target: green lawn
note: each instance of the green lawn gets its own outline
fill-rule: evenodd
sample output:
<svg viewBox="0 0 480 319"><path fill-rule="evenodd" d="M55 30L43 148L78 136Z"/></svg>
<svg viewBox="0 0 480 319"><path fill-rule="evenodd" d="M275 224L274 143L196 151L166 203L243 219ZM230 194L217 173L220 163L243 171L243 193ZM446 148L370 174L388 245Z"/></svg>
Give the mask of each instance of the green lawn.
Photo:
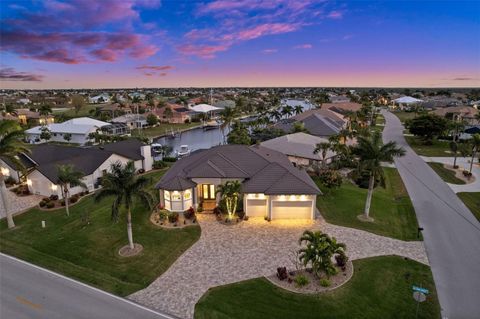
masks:
<svg viewBox="0 0 480 319"><path fill-rule="evenodd" d="M194 123L196 122L192 123L175 124L169 123L160 123L158 126L144 129L142 129L142 134L148 137L156 137L161 136L172 131L172 128L175 132L178 130L182 130L200 125L200 123ZM139 135L139 130L135 130L131 133Z"/></svg>
<svg viewBox="0 0 480 319"><path fill-rule="evenodd" d="M356 216L363 213L365 203L367 194L367 189L360 188L349 181L345 181L339 189L331 191L326 190L321 184L319 186L324 194L317 197L317 206L320 212L327 222L343 226L361 229L381 235L395 238L403 240L419 240L417 237L417 230L418 226L414 209L404 185L397 170L393 168L384 168L386 179L386 188L378 186L374 191L370 213L370 216L376 221L372 222L364 222L359 220Z"/></svg>
<svg viewBox="0 0 480 319"><path fill-rule="evenodd" d="M77 114L74 108L69 109L69 110L54 112L54 115L58 115L62 114L66 117L70 118L79 117L91 117L90 111L96 109L96 108L101 106L101 104L87 104L82 108L80 109L78 113Z"/></svg>
<svg viewBox="0 0 480 319"><path fill-rule="evenodd" d="M33 209L15 218L17 229L7 230L5 219L0 222L0 251L17 257L119 295L125 296L145 287L161 274L187 249L200 237L200 229L198 225L176 230L163 230L150 223L149 218L150 212L141 207L136 207L133 212L133 229L134 241L143 245L145 250L138 256L127 258L119 257L117 250L128 243L125 219L122 215L118 223L113 223L110 218L110 209L112 200L108 198L98 204L93 202L93 196L83 199L71 208L69 218L65 214L64 209L49 212ZM166 171L157 171L146 175L151 178L150 188L153 192L153 186ZM87 225L81 218L86 212L90 212L91 224ZM41 228L41 220L46 221L46 229Z"/></svg>
<svg viewBox="0 0 480 319"><path fill-rule="evenodd" d="M448 183L455 184L467 184L462 180L456 177L454 171L445 167L443 163L431 162L427 162L427 163L444 181Z"/></svg>
<svg viewBox="0 0 480 319"><path fill-rule="evenodd" d="M461 192L456 194L458 195L458 196L471 211L478 220L480 221L480 192Z"/></svg>
<svg viewBox="0 0 480 319"><path fill-rule="evenodd" d="M406 120L415 118L416 116L417 115L413 112L409 112L401 111L397 112L395 111L391 113L395 114L403 124Z"/></svg>
<svg viewBox="0 0 480 319"><path fill-rule="evenodd" d="M430 291L426 301L420 304L417 318L440 318L440 309L431 272L429 267L414 261L393 256L362 259L353 261L354 267L354 274L351 280L343 286L333 291L317 295L304 295L292 293L275 286L263 278L254 279L210 289L200 300L195 307L195 319L247 318L252 319L288 319L355 318L415 318L417 304L412 297L412 285L421 285Z"/></svg>
<svg viewBox="0 0 480 319"><path fill-rule="evenodd" d="M431 157L449 157L454 155L450 152L449 142L434 140L432 145L426 145L418 138L414 136L405 136L405 139L415 152L419 155Z"/></svg>

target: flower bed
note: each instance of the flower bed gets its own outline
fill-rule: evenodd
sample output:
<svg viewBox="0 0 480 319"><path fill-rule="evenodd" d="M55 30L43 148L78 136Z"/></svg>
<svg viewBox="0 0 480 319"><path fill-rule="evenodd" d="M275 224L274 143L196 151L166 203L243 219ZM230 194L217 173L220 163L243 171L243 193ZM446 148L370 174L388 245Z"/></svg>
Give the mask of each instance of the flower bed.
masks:
<svg viewBox="0 0 480 319"><path fill-rule="evenodd" d="M244 220L248 220L248 218L243 211L238 212L234 213L236 214L230 218L221 208L217 206L217 207L214 208L213 213L216 217L217 221L225 225L234 225L239 223Z"/></svg>
<svg viewBox="0 0 480 319"><path fill-rule="evenodd" d="M151 222L156 225L165 228L173 229L176 228L182 228L188 226L197 224L197 219L195 214L195 210L191 207L191 208L181 213L175 212L171 212L162 208L159 208L151 214L150 219Z"/></svg>
<svg viewBox="0 0 480 319"><path fill-rule="evenodd" d="M18 196L20 197L27 196L31 195L31 194L28 188L28 185L19 185L19 186L12 189L10 190Z"/></svg>
<svg viewBox="0 0 480 319"><path fill-rule="evenodd" d="M41 200L39 204L40 209L49 211L50 210L54 210L60 208L65 207L65 202L63 199L59 199L58 195L51 195L50 197L46 197ZM77 203L81 198L89 194L89 193L90 192L86 191L74 195L69 198L69 207L70 207Z"/></svg>
<svg viewBox="0 0 480 319"><path fill-rule="evenodd" d="M337 274L334 275L327 278L327 276L322 276L319 278L309 269L303 269L286 272L286 278L280 279L279 272L277 274L266 277L270 282L279 287L296 293L309 294L315 294L333 290L341 286L350 280L353 275L353 265L351 261L348 261L343 268L336 266Z"/></svg>

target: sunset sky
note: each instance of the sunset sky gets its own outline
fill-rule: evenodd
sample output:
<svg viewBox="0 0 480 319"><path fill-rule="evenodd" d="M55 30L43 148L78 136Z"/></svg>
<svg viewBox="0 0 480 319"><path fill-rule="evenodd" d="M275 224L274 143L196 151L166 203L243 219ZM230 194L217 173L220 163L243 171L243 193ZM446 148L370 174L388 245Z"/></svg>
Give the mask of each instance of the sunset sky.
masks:
<svg viewBox="0 0 480 319"><path fill-rule="evenodd" d="M73 88L258 86L323 86L480 87L480 1L427 1L377 2L357 1L269 0L263 1L243 0L193 1L126 0L16 1L1 0L0 5L1 33L0 84L2 88Z"/></svg>

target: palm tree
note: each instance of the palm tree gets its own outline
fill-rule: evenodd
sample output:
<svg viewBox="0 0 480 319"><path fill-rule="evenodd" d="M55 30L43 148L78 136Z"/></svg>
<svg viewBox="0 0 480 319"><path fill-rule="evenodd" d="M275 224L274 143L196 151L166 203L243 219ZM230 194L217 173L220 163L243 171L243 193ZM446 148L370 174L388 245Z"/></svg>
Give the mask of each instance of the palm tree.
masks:
<svg viewBox="0 0 480 319"><path fill-rule="evenodd" d="M327 276L335 274L336 270L332 263L332 256L337 254L341 255L345 255L346 245L343 243L338 243L335 237L331 237L320 231L315 231L305 230L299 240L299 244L306 243L306 247L299 249L299 258L305 267L310 263L313 271L318 277L323 269L327 275Z"/></svg>
<svg viewBox="0 0 480 319"><path fill-rule="evenodd" d="M241 185L239 181L227 181L224 185L219 185L216 192L221 194L221 198L225 201L228 217L231 220L236 211L239 197L241 189Z"/></svg>
<svg viewBox="0 0 480 319"><path fill-rule="evenodd" d="M369 216L370 207L375 181L379 178L383 185L384 179L384 172L380 162L393 162L394 157L403 156L406 151L402 148L397 146L396 142L392 141L386 144L382 143L381 135L377 131L370 137L366 137L362 136L358 137L357 144L353 151L358 157L358 168L360 172L366 170L370 172L368 192L364 212L364 216L365 220L371 220Z"/></svg>
<svg viewBox="0 0 480 319"><path fill-rule="evenodd" d="M58 178L58 182L61 188L63 198L65 202L66 213L69 217L69 200L70 194L69 187L74 186L72 187L79 186L87 190L87 186L80 180L84 177L84 173L78 170L76 170L74 166L70 164L62 165L58 166L57 170Z"/></svg>
<svg viewBox="0 0 480 319"><path fill-rule="evenodd" d="M325 167L326 165L325 161L326 159L327 152L332 149L332 144L329 142L322 142L317 144L314 150L314 154L316 154L320 153L320 154L322 158L322 167Z"/></svg>
<svg viewBox="0 0 480 319"><path fill-rule="evenodd" d="M52 113L52 109L50 105L46 104L45 104L41 106L39 110L39 114L43 116L47 116Z"/></svg>
<svg viewBox="0 0 480 319"><path fill-rule="evenodd" d="M475 157L477 152L480 151L480 134L478 133L473 135L471 140L472 146L472 158L470 164L469 173L471 174Z"/></svg>
<svg viewBox="0 0 480 319"><path fill-rule="evenodd" d="M453 167L455 169L459 167L456 165L458 150L458 145L456 141L451 141L449 144L450 149L454 155L454 158Z"/></svg>
<svg viewBox="0 0 480 319"><path fill-rule="evenodd" d="M113 196L114 198L111 212L112 220L118 221L120 205L121 207L122 203L127 211L126 219L127 221L127 232L129 243L129 248L133 250L134 246L132 228L131 212L133 205L133 200L135 199L141 204L145 205L151 210L153 200L152 195L148 192L144 190L149 181L143 176L137 176L135 173L136 170L133 161L129 161L124 167L120 162L113 163L110 168L110 172L106 173L102 178L102 187L95 196L95 201L98 202L102 199L108 197Z"/></svg>
<svg viewBox="0 0 480 319"><path fill-rule="evenodd" d="M303 107L300 105L296 105L293 110L294 114L297 115L303 112Z"/></svg>
<svg viewBox="0 0 480 319"><path fill-rule="evenodd" d="M287 117L287 118L291 116L292 116L293 112L293 107L289 106L291 105L286 105L282 108L281 113L282 115Z"/></svg>
<svg viewBox="0 0 480 319"><path fill-rule="evenodd" d="M22 141L24 134L20 126L16 121L5 120L0 122L0 157L8 160L14 164L18 168L24 170L24 166L17 156L21 153L30 153L29 146ZM8 228L13 228L15 226L12 214L9 211L9 203L7 197L7 193L8 191L5 184L5 177L1 171L0 173L0 191L1 199L7 218Z"/></svg>
<svg viewBox="0 0 480 319"><path fill-rule="evenodd" d="M276 122L280 120L282 117L282 113L278 110L274 110L270 112L270 116L274 118Z"/></svg>
<svg viewBox="0 0 480 319"><path fill-rule="evenodd" d="M230 127L236 116L236 110L233 108L226 107L225 109L220 112L220 117L222 121L220 128L222 132L224 143L225 145L226 141L225 130Z"/></svg>

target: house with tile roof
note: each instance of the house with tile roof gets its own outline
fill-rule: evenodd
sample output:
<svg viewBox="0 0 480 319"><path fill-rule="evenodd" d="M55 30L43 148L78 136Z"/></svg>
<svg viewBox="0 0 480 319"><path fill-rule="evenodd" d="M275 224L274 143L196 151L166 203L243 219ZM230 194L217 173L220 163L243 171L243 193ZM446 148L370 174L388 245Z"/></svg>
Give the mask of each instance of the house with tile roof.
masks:
<svg viewBox="0 0 480 319"><path fill-rule="evenodd" d="M241 185L243 207L247 216L267 217L271 219L311 219L315 218L316 196L321 193L319 189L306 172L295 167L284 154L261 146L231 145L222 145L206 150L199 150L175 163L156 185L160 195L160 203L166 210L181 212L192 207L197 208L201 205L204 210L211 210L219 204L220 196L217 192L218 186L228 181L239 181Z"/></svg>

